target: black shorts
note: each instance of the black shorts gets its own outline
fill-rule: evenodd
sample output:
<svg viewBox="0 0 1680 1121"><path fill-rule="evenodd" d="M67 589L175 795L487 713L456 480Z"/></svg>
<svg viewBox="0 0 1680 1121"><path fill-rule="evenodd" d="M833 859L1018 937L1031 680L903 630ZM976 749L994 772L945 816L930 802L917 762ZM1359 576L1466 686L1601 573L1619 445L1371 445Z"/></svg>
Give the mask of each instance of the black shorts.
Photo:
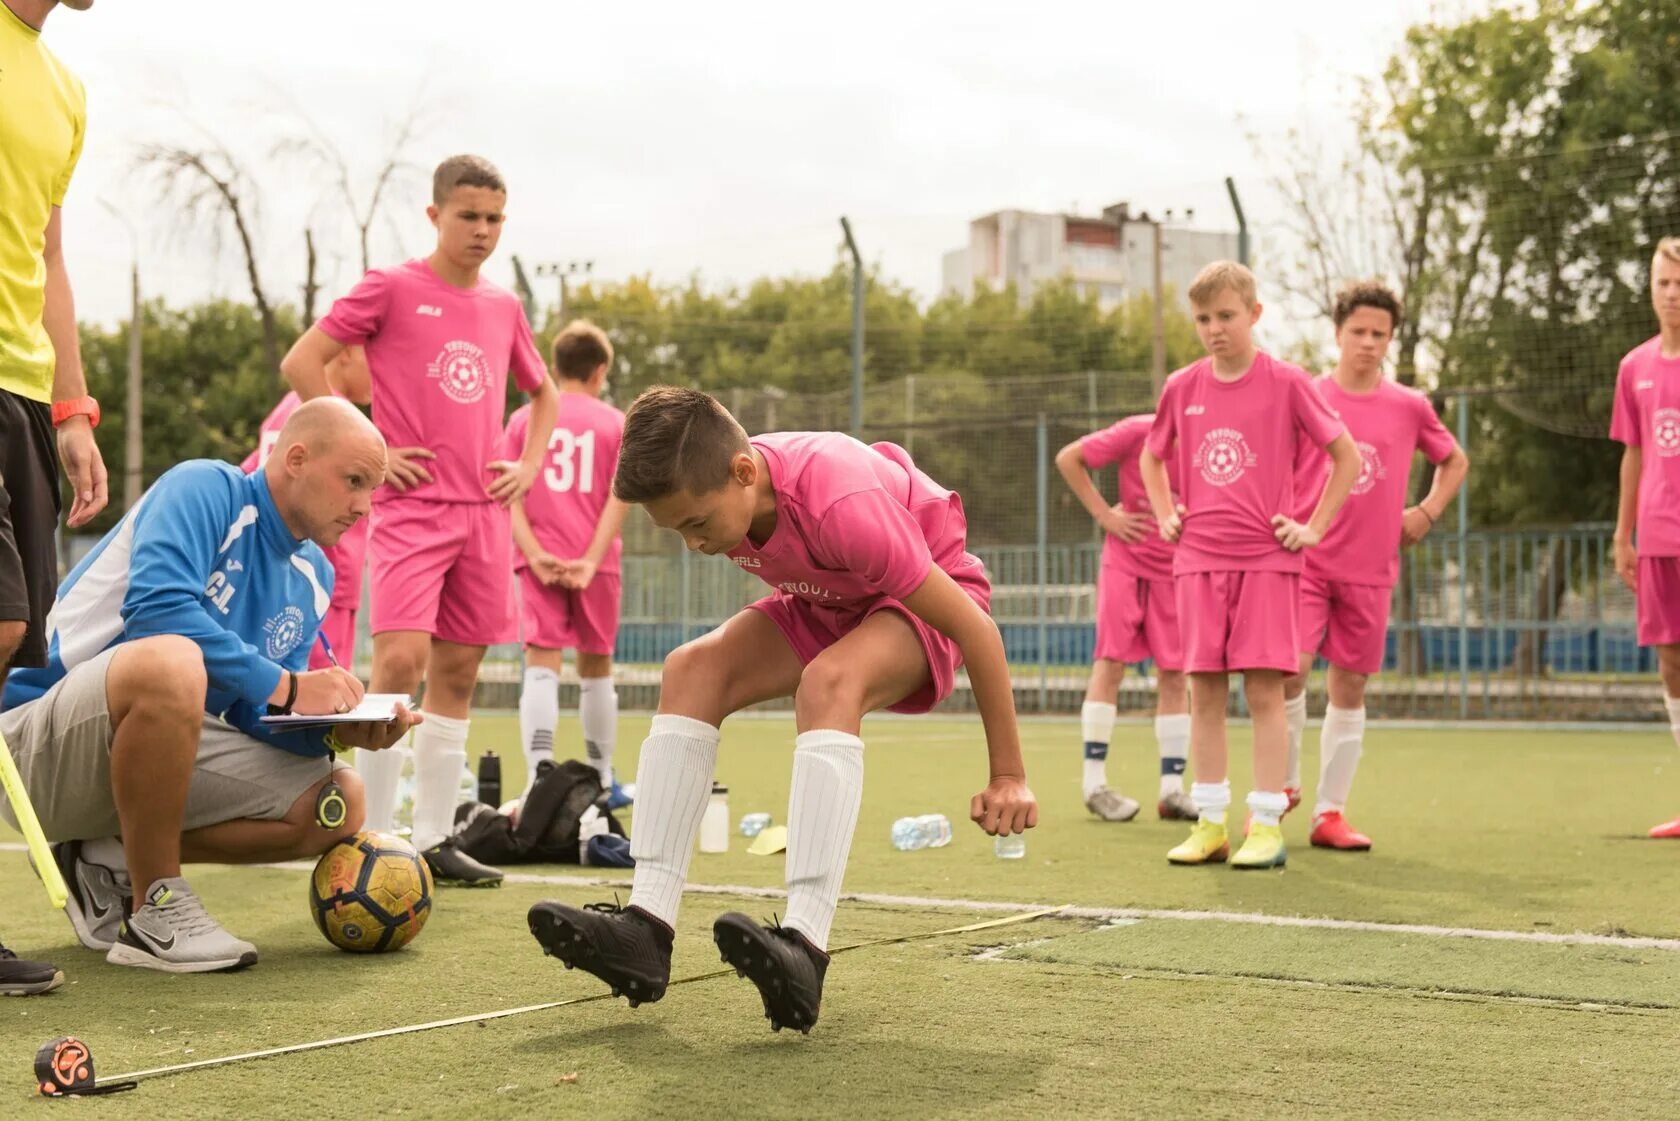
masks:
<svg viewBox="0 0 1680 1121"><path fill-rule="evenodd" d="M61 512L59 465L50 406L0 389L0 621L27 621L28 630L10 665L17 667L39 667L47 664L46 618L55 597L59 576L54 536Z"/></svg>

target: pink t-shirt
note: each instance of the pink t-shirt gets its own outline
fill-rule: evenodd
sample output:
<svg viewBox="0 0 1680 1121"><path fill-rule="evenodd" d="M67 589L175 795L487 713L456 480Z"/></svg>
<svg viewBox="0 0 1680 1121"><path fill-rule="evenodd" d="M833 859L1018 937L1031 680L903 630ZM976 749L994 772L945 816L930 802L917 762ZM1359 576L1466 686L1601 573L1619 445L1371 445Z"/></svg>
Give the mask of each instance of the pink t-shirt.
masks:
<svg viewBox="0 0 1680 1121"><path fill-rule="evenodd" d="M1139 458L1154 419L1154 414L1142 414L1126 418L1080 439L1081 452L1086 465L1094 470L1118 463L1119 504L1127 513L1140 513L1150 516L1149 536L1135 544L1128 544L1111 534L1105 535L1102 562L1130 575L1149 580L1171 580L1174 547L1160 538L1142 479ZM1180 495L1177 459L1168 459L1167 464L1169 480L1176 502Z"/></svg>
<svg viewBox="0 0 1680 1121"><path fill-rule="evenodd" d="M777 503L777 525L762 548L745 539L729 554L736 564L786 594L845 613L861 613L886 596L900 601L917 590L934 563L984 600L990 589L980 561L966 550L966 520L960 498L917 469L905 449L885 442L867 446L844 434L793 432L753 436L751 445L764 456Z"/></svg>
<svg viewBox="0 0 1680 1121"><path fill-rule="evenodd" d="M1440 464L1458 447L1455 439L1445 428L1425 394L1384 379L1372 393L1354 394L1342 389L1330 375L1322 375L1313 382L1327 405L1340 414L1362 457L1361 474L1321 544L1305 551L1305 570L1345 583L1392 587L1398 580L1401 524L1407 496L1410 469L1414 453L1421 450L1432 463ZM1322 448L1302 443L1297 460L1297 520L1307 521L1316 507L1331 472L1331 461Z"/></svg>
<svg viewBox="0 0 1680 1121"><path fill-rule="evenodd" d="M485 487L496 477L486 466L498 456L509 371L523 390L536 390L547 374L517 297L481 277L473 289L457 288L440 279L423 258L396 266L370 270L349 294L337 300L318 326L340 344L365 346L372 382L372 418L390 447L427 447L437 458L422 462L435 481L407 491L406 496L446 502L490 503ZM375 491L376 502L404 496L392 486Z"/></svg>
<svg viewBox="0 0 1680 1121"><path fill-rule="evenodd" d="M334 606L354 611L359 608L370 519L364 517L342 536L337 544L323 550L335 576L331 602ZM265 464L278 442L280 432L289 417L302 403L296 392L288 392L265 419L260 428L259 446L249 454L239 467L246 475L252 474Z"/></svg>
<svg viewBox="0 0 1680 1121"><path fill-rule="evenodd" d="M611 492L625 421L621 411L585 393L561 392L559 412L542 470L523 502L525 514L539 543L552 554L563 559L579 559L586 553ZM522 454L527 434L530 405L524 405L511 415L500 452L503 459L517 460ZM615 537L600 565L600 572L619 572L622 538ZM516 550L516 571L527 567L524 555Z"/></svg>
<svg viewBox="0 0 1680 1121"><path fill-rule="evenodd" d="M1174 561L1174 574L1220 571L1268 571L1300 573L1303 557L1286 549L1275 539L1272 517L1294 511L1296 455L1302 442L1325 447L1346 429L1313 386L1310 376L1298 367L1258 352L1248 372L1233 382L1221 382L1213 374L1211 359L1205 358L1171 375L1166 384L1146 443L1159 459L1176 458L1186 518Z"/></svg>
<svg viewBox="0 0 1680 1121"><path fill-rule="evenodd" d="M1680 557L1680 359L1662 357L1659 336L1630 351L1619 366L1610 437L1626 446L1643 448L1636 517L1636 550L1641 557Z"/></svg>

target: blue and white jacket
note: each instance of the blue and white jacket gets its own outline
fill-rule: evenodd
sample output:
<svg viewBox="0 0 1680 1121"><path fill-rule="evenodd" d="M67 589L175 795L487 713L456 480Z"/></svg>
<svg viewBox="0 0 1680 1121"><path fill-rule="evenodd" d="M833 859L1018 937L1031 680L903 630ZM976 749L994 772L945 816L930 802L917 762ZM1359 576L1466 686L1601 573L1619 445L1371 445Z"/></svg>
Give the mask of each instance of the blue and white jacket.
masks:
<svg viewBox="0 0 1680 1121"><path fill-rule="evenodd" d="M248 476L220 460L192 460L170 469L72 571L60 587L48 620L49 664L41 669L14 669L6 680L0 711L38 700L71 669L124 642L159 635L183 635L200 645L208 678L205 712L256 738L300 755L328 755L324 731L276 731L259 724L286 668L302 673L330 602L334 573L319 545L294 538L277 511L263 471Z"/></svg>

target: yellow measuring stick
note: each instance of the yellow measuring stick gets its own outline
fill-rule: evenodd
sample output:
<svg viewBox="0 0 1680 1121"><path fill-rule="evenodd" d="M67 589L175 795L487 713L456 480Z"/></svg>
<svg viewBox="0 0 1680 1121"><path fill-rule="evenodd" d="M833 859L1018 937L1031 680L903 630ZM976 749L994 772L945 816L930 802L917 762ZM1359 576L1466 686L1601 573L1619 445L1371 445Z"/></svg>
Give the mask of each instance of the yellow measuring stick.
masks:
<svg viewBox="0 0 1680 1121"><path fill-rule="evenodd" d="M67 902L67 887L56 864L4 737L0 735L0 778L15 819L25 838L36 869L54 907L63 910Z"/></svg>

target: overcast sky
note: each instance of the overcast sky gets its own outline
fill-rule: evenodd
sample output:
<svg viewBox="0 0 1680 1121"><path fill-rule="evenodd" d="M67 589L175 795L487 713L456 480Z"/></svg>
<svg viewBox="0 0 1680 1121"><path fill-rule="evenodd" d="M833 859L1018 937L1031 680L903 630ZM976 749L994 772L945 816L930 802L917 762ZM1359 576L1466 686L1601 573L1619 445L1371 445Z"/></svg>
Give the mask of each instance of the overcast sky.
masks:
<svg viewBox="0 0 1680 1121"><path fill-rule="evenodd" d="M137 226L145 287L176 302L247 292L235 246L178 221L133 167L139 144L189 137L188 116L247 162L259 182L263 279L272 293L293 300L302 276L302 228L312 220L323 233L325 296L338 295L360 275L355 250L328 182L270 154L303 113L348 156L360 191L379 163L397 120L419 103L424 129L410 156L427 167L453 151L475 151L497 162L510 182L509 225L488 275L507 284L510 251L526 261L592 259L596 276L733 284L764 274L823 273L833 262L840 214L850 216L867 259L928 297L937 293L941 252L965 242L968 219L1006 207L1092 212L1121 199L1150 210L1195 208L1198 226L1233 227L1222 178L1234 175L1256 226L1277 217L1249 132L1275 137L1300 124L1333 133L1357 77L1377 71L1409 23L1428 14L1427 0L1154 3L878 4L564 4L541 0L349 0L251 4L215 0L98 0L91 12L54 11L45 38L86 83L91 113L84 157L66 205L67 248L82 317L108 321L126 313L129 236L107 203ZM414 179L374 246L375 264L430 250L422 180Z"/></svg>

